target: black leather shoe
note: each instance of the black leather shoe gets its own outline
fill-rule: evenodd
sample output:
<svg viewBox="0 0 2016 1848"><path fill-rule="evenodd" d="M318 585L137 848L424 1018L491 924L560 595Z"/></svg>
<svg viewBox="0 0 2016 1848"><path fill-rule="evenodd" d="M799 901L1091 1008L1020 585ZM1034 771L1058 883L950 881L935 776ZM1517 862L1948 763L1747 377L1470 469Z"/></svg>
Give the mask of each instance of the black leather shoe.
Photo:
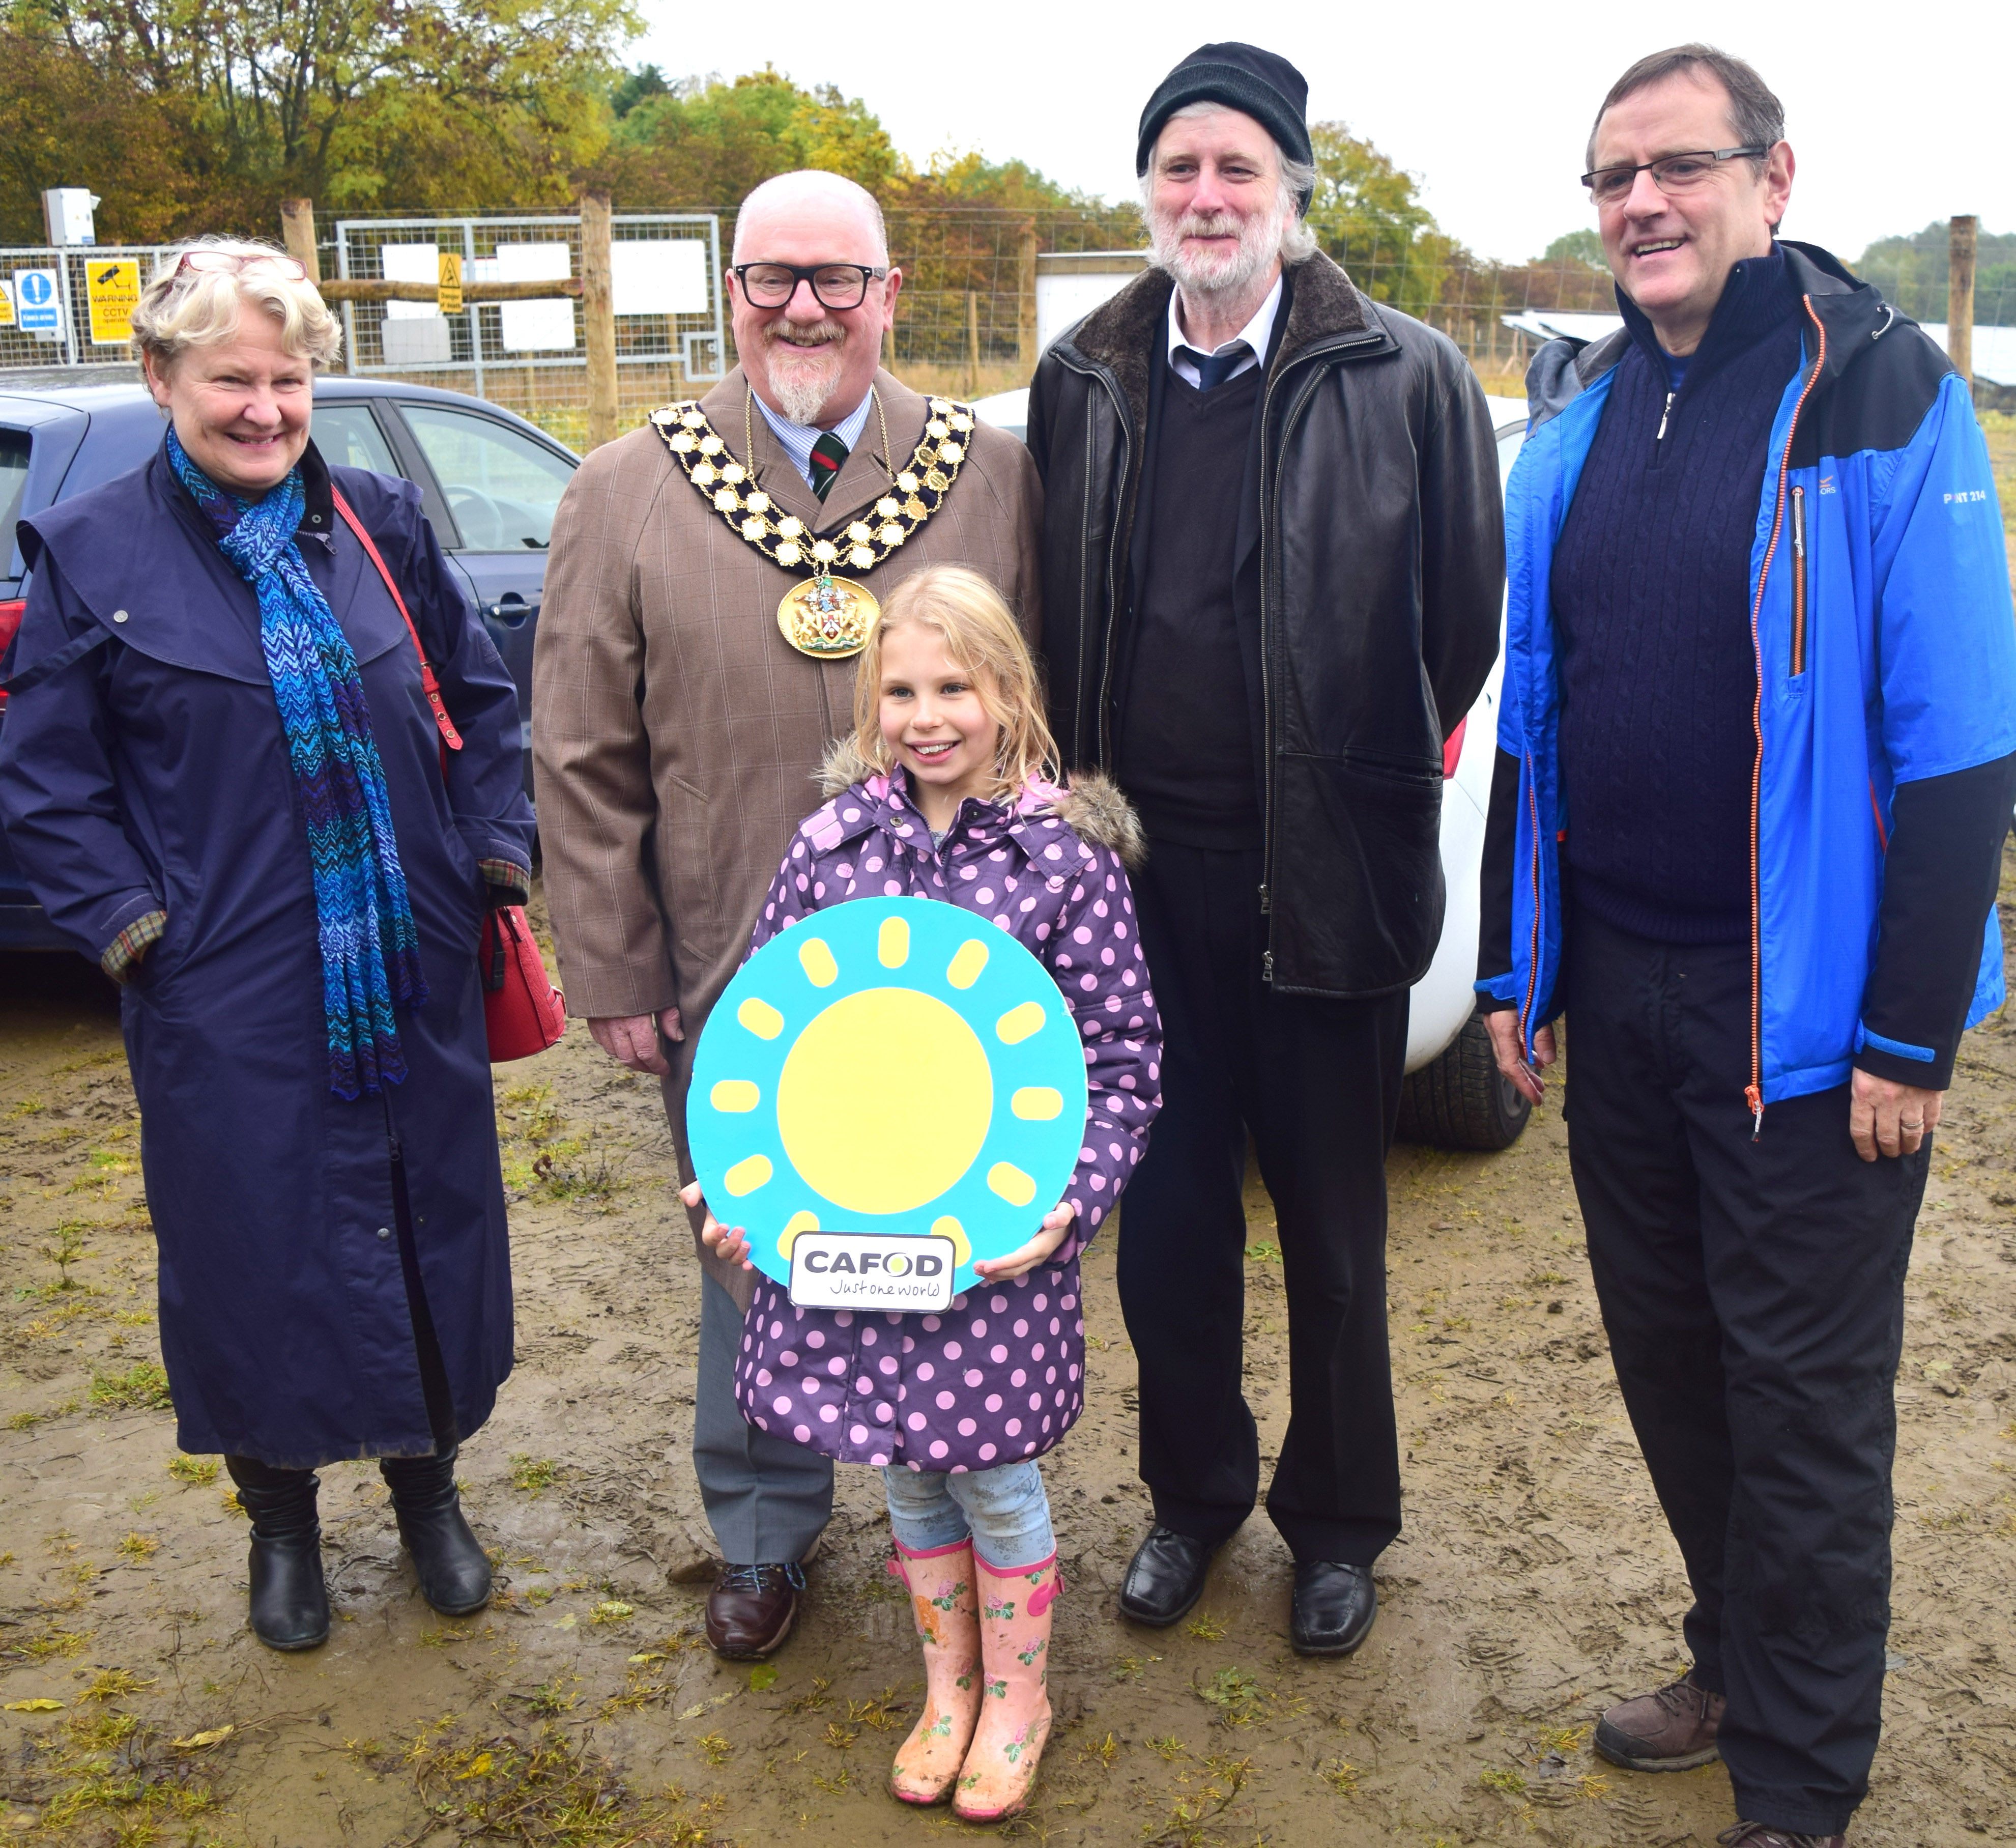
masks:
<svg viewBox="0 0 2016 1848"><path fill-rule="evenodd" d="M1123 1580L1118 1604L1122 1614L1135 1623L1157 1628L1172 1625L1192 1610L1203 1593L1215 1547L1157 1524L1136 1551Z"/></svg>
<svg viewBox="0 0 2016 1848"><path fill-rule="evenodd" d="M401 1540L412 1557L423 1595L431 1607L443 1616L460 1616L481 1608L489 1601L492 1584L491 1563L462 1514L452 1473L458 1451L452 1448L444 1455L421 1458L382 1458L380 1469L389 1488Z"/></svg>
<svg viewBox="0 0 2016 1848"><path fill-rule="evenodd" d="M1370 1634L1377 1614L1377 1594L1372 1572L1369 1568L1341 1563L1313 1562L1297 1563L1292 1606L1291 1640L1294 1652L1303 1655L1337 1656L1355 1652Z"/></svg>
<svg viewBox="0 0 2016 1848"><path fill-rule="evenodd" d="M250 1458L226 1457L227 1467L253 1524L249 1563L250 1626L262 1643L278 1651L291 1652L313 1648L326 1641L331 1622L321 1556L317 1505L318 1478L310 1471L275 1468Z"/></svg>

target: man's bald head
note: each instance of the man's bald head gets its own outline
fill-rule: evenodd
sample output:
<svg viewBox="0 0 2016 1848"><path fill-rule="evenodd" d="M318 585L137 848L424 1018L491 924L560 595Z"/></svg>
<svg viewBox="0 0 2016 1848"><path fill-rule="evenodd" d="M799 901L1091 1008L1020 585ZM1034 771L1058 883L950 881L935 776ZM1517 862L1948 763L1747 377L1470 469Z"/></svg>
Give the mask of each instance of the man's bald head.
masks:
<svg viewBox="0 0 2016 1848"><path fill-rule="evenodd" d="M830 238L846 242L844 255L837 244L832 258L883 267L888 263L886 227L880 204L866 189L842 176L818 170L799 170L766 179L744 198L737 214L732 261L736 263L768 258L762 240L774 230L799 231L808 221L818 221Z"/></svg>

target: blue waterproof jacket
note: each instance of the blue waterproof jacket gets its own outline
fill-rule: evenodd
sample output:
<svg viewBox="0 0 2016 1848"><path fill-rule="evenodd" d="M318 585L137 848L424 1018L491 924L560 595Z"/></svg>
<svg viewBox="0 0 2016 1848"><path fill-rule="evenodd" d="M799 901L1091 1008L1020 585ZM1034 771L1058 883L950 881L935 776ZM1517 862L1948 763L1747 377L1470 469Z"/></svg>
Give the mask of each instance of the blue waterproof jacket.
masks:
<svg viewBox="0 0 2016 1848"><path fill-rule="evenodd" d="M1786 242L1787 276L1802 300L1802 363L1786 382L1773 423L1749 566L1751 618L1759 679L1751 827L1755 989L1750 1108L1845 1083L1859 1054L1874 1050L1888 1072L1930 1085L1952 1057L1936 1007L1918 1027L1869 1020L1895 806L1905 786L1990 765L2016 751L2016 634L2003 533L1985 445L1964 382L1930 338L1822 250ZM1492 952L1489 917L1479 991L1519 1009L1525 1046L1553 1013L1563 946L1560 846L1570 828L1558 758L1561 689L1550 594L1553 557L1629 333L1589 345L1559 340L1541 351L1528 376L1533 422L1507 486L1508 625L1499 737L1504 795L1517 765L1516 837L1510 847L1509 967ZM1964 959L1980 946L1964 1025L1973 1025L2003 1000L2003 950L1990 879L1965 923Z"/></svg>

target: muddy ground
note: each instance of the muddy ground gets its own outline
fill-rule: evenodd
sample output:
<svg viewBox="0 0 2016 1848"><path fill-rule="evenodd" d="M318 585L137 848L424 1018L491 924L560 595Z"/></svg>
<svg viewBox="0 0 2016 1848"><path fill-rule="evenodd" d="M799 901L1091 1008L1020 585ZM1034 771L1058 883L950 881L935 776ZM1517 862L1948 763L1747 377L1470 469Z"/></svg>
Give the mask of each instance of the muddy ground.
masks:
<svg viewBox="0 0 2016 1848"><path fill-rule="evenodd" d="M326 1559L340 1621L320 1652L276 1656L244 1629L244 1526L211 1460L179 1457L157 1367L153 1263L131 1097L109 991L81 963L0 958L0 1840L421 1848L472 1839L549 1843L925 1843L963 1832L944 1814L900 1811L881 1786L920 1676L871 1472L845 1469L805 1624L771 1669L718 1663L698 1638L708 1542L687 1462L697 1294L655 1091L606 1061L578 1025L556 1052L498 1072L518 1284L518 1368L462 1465L470 1515L500 1565L498 1601L473 1619L441 1620L419 1600L369 1465L324 1472ZM1132 1366L1105 1239L1085 1266L1092 1388L1085 1420L1046 1466L1066 1565L1052 1680L1060 1717L1033 1812L1003 1833L1054 1844L1707 1844L1733 1820L1723 1772L1634 1777L1592 1759L1588 1730L1603 1704L1675 1674L1686 1586L1624 1421L1590 1286L1553 1099L1513 1151L1489 1158L1403 1147L1392 1156L1391 1326L1408 1490L1406 1531L1381 1563L1381 1620L1357 1658L1317 1665L1287 1650L1288 1555L1263 1517L1226 1550L1195 1618L1171 1633L1139 1632L1115 1620L1114 1587L1147 1509L1131 1468ZM2016 1839L2016 1025L2002 1019L1969 1039L1941 1140L1908 1286L1888 1731L1856 1839L1916 1848ZM1253 1186L1248 1272L1249 1385L1266 1446L1286 1418L1284 1304L1268 1201Z"/></svg>

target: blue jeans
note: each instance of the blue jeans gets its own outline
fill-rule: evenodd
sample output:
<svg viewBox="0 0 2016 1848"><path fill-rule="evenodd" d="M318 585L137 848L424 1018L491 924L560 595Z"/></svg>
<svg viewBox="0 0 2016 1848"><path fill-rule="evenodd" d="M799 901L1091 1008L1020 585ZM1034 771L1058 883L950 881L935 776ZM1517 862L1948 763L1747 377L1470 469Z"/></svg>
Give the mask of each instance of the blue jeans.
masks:
<svg viewBox="0 0 2016 1848"><path fill-rule="evenodd" d="M914 1553L955 1545L971 1536L977 1554L997 1576L1042 1563L1056 1551L1046 1494L1036 1461L1025 1459L982 1471L953 1473L913 1471L906 1467L887 1467L882 1472L892 1529L898 1542Z"/></svg>

